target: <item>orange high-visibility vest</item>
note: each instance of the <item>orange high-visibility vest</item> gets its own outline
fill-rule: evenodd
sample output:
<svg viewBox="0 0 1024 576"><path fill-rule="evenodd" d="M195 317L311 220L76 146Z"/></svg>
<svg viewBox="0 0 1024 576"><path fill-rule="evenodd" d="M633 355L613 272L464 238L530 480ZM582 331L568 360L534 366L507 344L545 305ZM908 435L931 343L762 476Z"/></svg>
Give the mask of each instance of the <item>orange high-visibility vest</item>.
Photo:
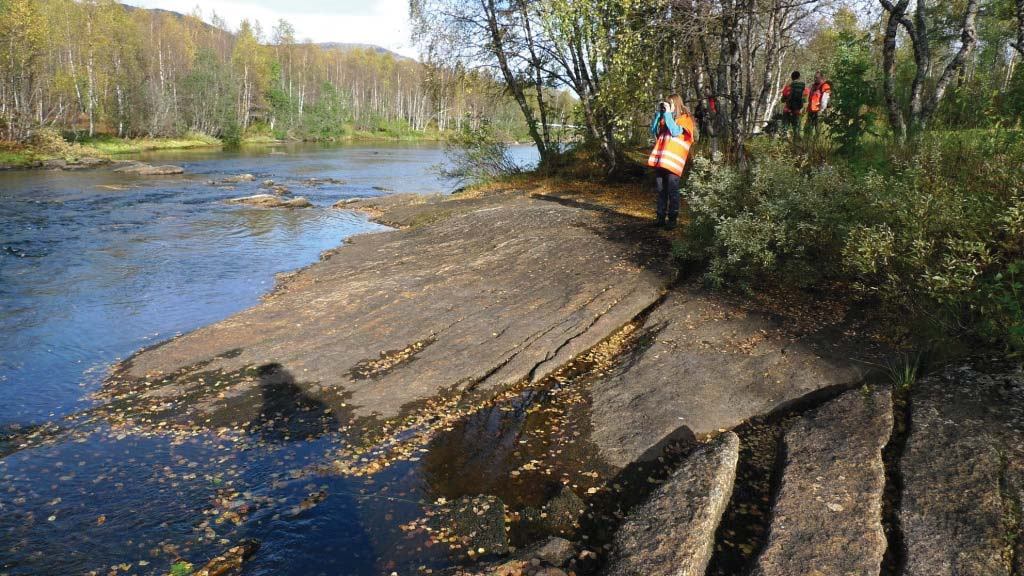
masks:
<svg viewBox="0 0 1024 576"><path fill-rule="evenodd" d="M831 85L826 81L819 85L813 85L810 94L809 110L813 112L819 112L821 109L821 101L824 93L831 93Z"/></svg>
<svg viewBox="0 0 1024 576"><path fill-rule="evenodd" d="M664 129L664 120L661 121L661 130L647 163L649 167L665 169L677 175L682 176L691 147L694 141L694 134L695 130L693 118L689 114L685 114L676 120L678 124L685 131L677 137L672 137L670 133Z"/></svg>

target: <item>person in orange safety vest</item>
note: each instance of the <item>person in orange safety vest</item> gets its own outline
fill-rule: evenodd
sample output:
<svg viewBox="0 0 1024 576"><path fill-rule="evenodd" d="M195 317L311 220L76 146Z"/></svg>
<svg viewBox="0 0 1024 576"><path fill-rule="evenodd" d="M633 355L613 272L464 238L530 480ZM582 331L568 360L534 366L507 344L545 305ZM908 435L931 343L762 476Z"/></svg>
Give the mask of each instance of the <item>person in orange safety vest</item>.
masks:
<svg viewBox="0 0 1024 576"><path fill-rule="evenodd" d="M826 80L823 72L819 71L815 73L814 83L809 90L809 95L808 114L805 126L805 132L809 132L813 131L816 137L820 132L820 116L827 108L831 97L832 87Z"/></svg>
<svg viewBox="0 0 1024 576"><path fill-rule="evenodd" d="M652 120L651 134L656 137L655 145L648 159L648 166L654 168L658 196L656 225L671 230L677 226L680 203L679 182L684 172L695 137L695 129L693 117L678 94L673 94L664 102L659 103L659 107Z"/></svg>

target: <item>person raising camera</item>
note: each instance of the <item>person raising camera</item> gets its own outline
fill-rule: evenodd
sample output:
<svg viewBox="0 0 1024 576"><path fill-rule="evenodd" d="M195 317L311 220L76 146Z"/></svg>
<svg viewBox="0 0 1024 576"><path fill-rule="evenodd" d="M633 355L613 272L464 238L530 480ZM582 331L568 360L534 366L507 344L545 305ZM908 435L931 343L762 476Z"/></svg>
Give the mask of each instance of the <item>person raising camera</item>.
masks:
<svg viewBox="0 0 1024 576"><path fill-rule="evenodd" d="M652 121L651 134L656 137L655 145L648 159L648 166L654 168L658 196L656 225L670 230L676 228L680 206L680 196L679 185L695 138L694 119L678 94L673 94L660 103Z"/></svg>

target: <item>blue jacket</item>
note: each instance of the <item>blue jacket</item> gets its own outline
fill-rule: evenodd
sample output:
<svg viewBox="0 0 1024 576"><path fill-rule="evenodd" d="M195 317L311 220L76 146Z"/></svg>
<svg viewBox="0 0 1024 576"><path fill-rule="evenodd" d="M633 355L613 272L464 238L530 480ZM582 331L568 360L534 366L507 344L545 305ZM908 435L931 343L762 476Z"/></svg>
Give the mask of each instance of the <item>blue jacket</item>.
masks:
<svg viewBox="0 0 1024 576"><path fill-rule="evenodd" d="M676 137L683 133L684 129L677 125L671 112L659 112L654 115L650 131L652 135L657 136L659 135L659 120L664 117L666 127L672 137Z"/></svg>

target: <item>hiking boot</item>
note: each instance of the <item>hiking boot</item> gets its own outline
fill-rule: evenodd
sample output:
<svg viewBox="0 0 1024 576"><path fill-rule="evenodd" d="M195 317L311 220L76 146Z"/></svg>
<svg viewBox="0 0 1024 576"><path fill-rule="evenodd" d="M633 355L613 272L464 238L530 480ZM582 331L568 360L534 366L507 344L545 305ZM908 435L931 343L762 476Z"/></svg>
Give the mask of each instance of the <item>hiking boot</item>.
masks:
<svg viewBox="0 0 1024 576"><path fill-rule="evenodd" d="M678 225L678 217L675 215L673 215L668 218L667 224L665 226L665 230L675 230Z"/></svg>
<svg viewBox="0 0 1024 576"><path fill-rule="evenodd" d="M655 226L659 228L664 227L666 223L666 219L665 215L658 214L656 218L654 225Z"/></svg>

